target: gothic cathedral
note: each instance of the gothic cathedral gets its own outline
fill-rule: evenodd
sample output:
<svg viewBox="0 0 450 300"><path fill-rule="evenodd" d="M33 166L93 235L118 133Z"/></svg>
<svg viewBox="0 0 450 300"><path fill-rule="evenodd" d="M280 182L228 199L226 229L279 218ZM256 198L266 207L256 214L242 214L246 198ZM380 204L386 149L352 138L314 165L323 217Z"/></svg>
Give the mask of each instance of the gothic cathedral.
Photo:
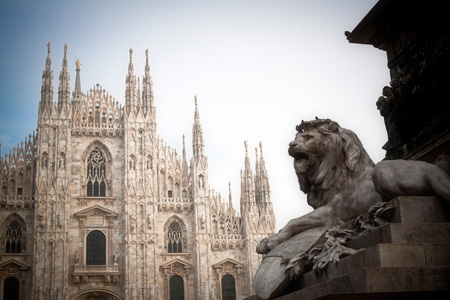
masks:
<svg viewBox="0 0 450 300"><path fill-rule="evenodd" d="M59 80L57 103L53 102L53 77L49 46L43 75L37 129L0 160L0 300L90 300L157 299L161 300L232 299L243 299L253 294L252 280L261 259L255 251L256 245L262 238L275 233L275 220L270 195L269 183L261 146L256 155L256 167L253 172L247 153L241 176L240 216L233 207L231 199L225 200L211 189L208 182L208 159L205 155L202 129L196 98L192 136L193 157L187 161L185 146L180 155L164 143L157 135L156 116L147 50L144 75L141 81L135 76L131 49L126 82L125 105L121 105L98 84L85 94L81 92L80 63L76 62L75 88L71 96L66 45Z"/></svg>

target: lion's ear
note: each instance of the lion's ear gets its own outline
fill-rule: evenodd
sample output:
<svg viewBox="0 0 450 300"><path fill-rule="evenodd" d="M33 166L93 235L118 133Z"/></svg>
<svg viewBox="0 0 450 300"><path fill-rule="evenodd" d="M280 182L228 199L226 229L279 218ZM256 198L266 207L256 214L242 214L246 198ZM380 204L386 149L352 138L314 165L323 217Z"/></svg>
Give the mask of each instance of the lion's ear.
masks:
<svg viewBox="0 0 450 300"><path fill-rule="evenodd" d="M321 126L318 128L321 133L325 135L328 135L334 133L339 133L339 129L340 127L338 123L333 121L332 121L327 124L328 125Z"/></svg>
<svg viewBox="0 0 450 300"><path fill-rule="evenodd" d="M338 123L334 121L331 121L328 125L328 130L334 133L338 133L339 131L339 127L340 127Z"/></svg>

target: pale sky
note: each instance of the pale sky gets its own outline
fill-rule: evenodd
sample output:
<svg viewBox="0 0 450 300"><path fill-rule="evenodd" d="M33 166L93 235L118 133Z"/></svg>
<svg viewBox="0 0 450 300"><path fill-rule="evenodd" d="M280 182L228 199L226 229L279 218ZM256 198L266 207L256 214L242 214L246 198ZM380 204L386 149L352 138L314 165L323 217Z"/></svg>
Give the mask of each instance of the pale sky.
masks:
<svg viewBox="0 0 450 300"><path fill-rule="evenodd" d="M351 31L374 5L376 0L280 1L103 1L24 1L2 0L0 4L0 102L0 141L3 155L37 127L37 109L40 98L41 78L47 52L47 43L51 42L51 55L54 78L54 101L57 101L58 76L61 69L64 46L67 42L72 91L75 83L75 57L81 61L81 85L84 93L98 83L124 105L125 83L129 58L129 49L133 48L135 75L144 76L145 50L149 48L149 58L157 111L158 135L181 154L182 134L186 135L188 158L192 152L192 127L194 116L194 94L198 96L198 106L204 133L205 154L209 157L209 185L228 199L228 182L231 182L234 208L239 209L240 187L240 170L244 165L244 140L248 140L250 160L254 168L256 148L261 140L270 179L271 195L279 230L291 219L311 211L304 194L299 189L291 158L287 153L288 145L295 135L295 126L303 120L310 120L316 116L336 120L341 126L356 131L373 161L378 162L385 156L381 147L387 140L383 121L376 108L375 103L384 86L389 84L389 72L385 53L371 46L347 43L344 31Z"/></svg>

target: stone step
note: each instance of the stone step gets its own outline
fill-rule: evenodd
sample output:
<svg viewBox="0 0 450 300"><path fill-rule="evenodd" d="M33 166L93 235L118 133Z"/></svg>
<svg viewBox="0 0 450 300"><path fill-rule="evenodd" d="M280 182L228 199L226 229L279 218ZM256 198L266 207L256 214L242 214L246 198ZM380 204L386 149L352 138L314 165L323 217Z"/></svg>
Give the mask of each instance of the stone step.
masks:
<svg viewBox="0 0 450 300"><path fill-rule="evenodd" d="M399 298L402 299L450 299L450 267L380 267L376 268L370 267L368 268L362 268L339 277L331 279L302 289L278 298L278 300L287 300L300 299L304 300L315 299L386 299L383 297L379 298L374 296L403 296L408 295L413 296L418 294L424 296L423 298Z"/></svg>
<svg viewBox="0 0 450 300"><path fill-rule="evenodd" d="M446 243L450 244L450 223L427 223L419 224L389 223L363 235L357 237L348 243L348 246L355 249L367 248L374 245L379 244L391 243L406 244L429 243L446 244Z"/></svg>
<svg viewBox="0 0 450 300"><path fill-rule="evenodd" d="M435 197L424 197L404 196L400 196L388 202L391 203L396 207L394 214L391 220L391 223L415 224L428 223L446 223L450 222L450 204L442 200Z"/></svg>
<svg viewBox="0 0 450 300"><path fill-rule="evenodd" d="M424 243L422 244L380 244L374 245L357 253L342 259L337 263L330 263L322 274L317 274L313 271L304 274L300 277L299 288L306 288L325 281L343 276L361 268L394 267L437 267L444 266L450 270L450 244L430 244Z"/></svg>

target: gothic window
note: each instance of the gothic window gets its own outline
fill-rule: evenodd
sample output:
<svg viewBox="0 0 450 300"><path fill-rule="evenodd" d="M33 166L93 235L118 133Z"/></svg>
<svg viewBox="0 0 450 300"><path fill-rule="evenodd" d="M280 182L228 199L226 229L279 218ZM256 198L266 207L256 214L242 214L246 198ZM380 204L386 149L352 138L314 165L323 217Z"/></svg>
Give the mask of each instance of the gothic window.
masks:
<svg viewBox="0 0 450 300"><path fill-rule="evenodd" d="M184 300L184 288L183 279L181 276L175 275L170 278L169 286L170 292L170 300Z"/></svg>
<svg viewBox="0 0 450 300"><path fill-rule="evenodd" d="M89 156L87 164L87 191L86 196L106 196L106 161L101 151L97 150L93 150Z"/></svg>
<svg viewBox="0 0 450 300"><path fill-rule="evenodd" d="M180 185L181 184L177 183L175 185L175 193L176 193L175 197L178 198L180 197Z"/></svg>
<svg viewBox="0 0 450 300"><path fill-rule="evenodd" d="M86 242L86 265L106 265L106 237L102 232L98 230L94 230L87 235Z"/></svg>
<svg viewBox="0 0 450 300"><path fill-rule="evenodd" d="M182 253L182 233L180 225L175 221L174 220L169 226L167 234L168 234L168 253Z"/></svg>
<svg viewBox="0 0 450 300"><path fill-rule="evenodd" d="M153 156L149 155L147 157L147 169L152 169L152 157Z"/></svg>
<svg viewBox="0 0 450 300"><path fill-rule="evenodd" d="M18 175L17 193L18 196L19 194L19 196L23 194L23 177L24 177L22 172L19 172Z"/></svg>
<svg viewBox="0 0 450 300"><path fill-rule="evenodd" d="M5 253L21 253L23 247L22 243L23 241L22 237L24 229L21 224L17 219L12 219L9 223L6 229L5 236Z"/></svg>
<svg viewBox="0 0 450 300"><path fill-rule="evenodd" d="M171 198L173 197L173 180L170 176L168 179L168 197Z"/></svg>
<svg viewBox="0 0 450 300"><path fill-rule="evenodd" d="M182 192L182 197L185 198L187 198L187 192L184 188Z"/></svg>
<svg viewBox="0 0 450 300"><path fill-rule="evenodd" d="M48 163L48 156L46 152L43 152L42 157L42 162L41 164L42 168L46 168Z"/></svg>
<svg viewBox="0 0 450 300"><path fill-rule="evenodd" d="M218 234L218 224L216 220L214 220L212 221L213 227L212 225L213 229L213 234Z"/></svg>
<svg viewBox="0 0 450 300"><path fill-rule="evenodd" d="M15 195L15 185L16 187L15 181L13 178L10 182L10 197L14 197Z"/></svg>
<svg viewBox="0 0 450 300"><path fill-rule="evenodd" d="M65 167L65 156L64 152L61 152L59 158L58 166L60 169L64 169Z"/></svg>
<svg viewBox="0 0 450 300"><path fill-rule="evenodd" d="M132 154L130 160L129 164L130 170L135 170L135 159L133 155Z"/></svg>
<svg viewBox="0 0 450 300"><path fill-rule="evenodd" d="M204 189L204 177L205 176L201 175L199 177L199 189Z"/></svg>
<svg viewBox="0 0 450 300"><path fill-rule="evenodd" d="M8 186L4 185L2 187L2 194L3 196L7 196L7 187Z"/></svg>
<svg viewBox="0 0 450 300"><path fill-rule="evenodd" d="M14 277L9 277L4 281L3 290L3 299L6 300L17 300L19 299L20 291L20 283L18 279Z"/></svg>
<svg viewBox="0 0 450 300"><path fill-rule="evenodd" d="M235 300L236 298L235 284L235 280L233 276L228 274L222 277L222 300Z"/></svg>

